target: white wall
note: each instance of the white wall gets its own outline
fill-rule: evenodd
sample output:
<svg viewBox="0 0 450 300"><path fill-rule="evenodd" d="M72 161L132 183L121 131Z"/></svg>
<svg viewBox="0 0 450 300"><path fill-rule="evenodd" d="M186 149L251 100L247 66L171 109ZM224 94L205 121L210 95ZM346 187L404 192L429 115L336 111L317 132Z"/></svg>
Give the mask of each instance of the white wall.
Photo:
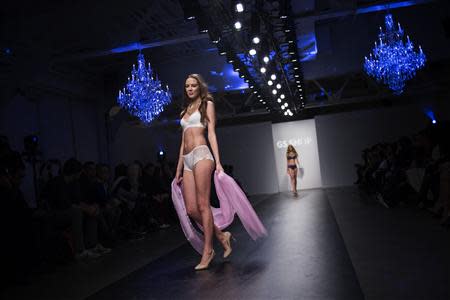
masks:
<svg viewBox="0 0 450 300"><path fill-rule="evenodd" d="M273 140L272 136L271 123L267 122L263 123L217 128L217 132L222 164L230 164L234 166L234 177L241 182L244 189L250 194L276 193L278 190L275 160L274 159Z"/></svg>
<svg viewBox="0 0 450 300"><path fill-rule="evenodd" d="M294 146L298 154L298 158L300 165L297 178L297 188L302 189L317 188L322 186L321 174L318 150L317 146L316 127L314 119L300 121L280 123L272 125L273 143L276 165L276 172L280 191L286 191L290 190L290 180L286 170L287 166L286 159L286 151L289 144Z"/></svg>

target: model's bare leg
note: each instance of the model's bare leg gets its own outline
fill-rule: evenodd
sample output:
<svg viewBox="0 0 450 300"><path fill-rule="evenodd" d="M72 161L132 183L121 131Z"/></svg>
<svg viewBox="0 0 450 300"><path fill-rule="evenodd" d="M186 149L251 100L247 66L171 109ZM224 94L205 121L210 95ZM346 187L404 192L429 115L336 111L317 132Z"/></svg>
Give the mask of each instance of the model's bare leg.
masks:
<svg viewBox="0 0 450 300"><path fill-rule="evenodd" d="M294 193L297 194L297 169L293 170L293 181Z"/></svg>
<svg viewBox="0 0 450 300"><path fill-rule="evenodd" d="M202 226L202 218L198 208L197 201L196 190L194 176L193 172L189 171L184 171L183 176L183 197L185 201L186 210L188 215L196 222ZM214 224L213 225L214 233L216 237L223 245L224 243L224 236L222 231Z"/></svg>
<svg viewBox="0 0 450 300"><path fill-rule="evenodd" d="M212 250L213 226L213 218L210 203L211 175L213 171L214 165L213 161L205 159L198 162L194 167L194 176L196 191L196 196L198 208L199 212L200 212L204 234L204 246L202 258L200 264L206 263L210 258Z"/></svg>

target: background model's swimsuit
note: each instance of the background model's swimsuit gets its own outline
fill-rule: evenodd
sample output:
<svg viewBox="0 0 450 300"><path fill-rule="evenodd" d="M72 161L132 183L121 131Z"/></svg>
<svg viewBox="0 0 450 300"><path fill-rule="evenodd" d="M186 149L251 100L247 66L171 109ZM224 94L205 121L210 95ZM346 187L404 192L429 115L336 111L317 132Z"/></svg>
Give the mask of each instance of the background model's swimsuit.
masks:
<svg viewBox="0 0 450 300"><path fill-rule="evenodd" d="M184 171L192 171L194 167L198 162L202 160L207 159L214 161L213 155L211 153L207 145L198 145L192 149L189 153L183 155L184 167ZM189 128L199 127L202 128L206 128L205 124L201 123L201 113L197 110L189 116L186 121L183 117L180 121L180 123L183 129L183 134Z"/></svg>
<svg viewBox="0 0 450 300"><path fill-rule="evenodd" d="M288 164L288 168L295 169L297 169L297 165L295 164ZM293 155L295 156L287 156L288 161L289 160L292 159L296 159L297 157L297 155Z"/></svg>

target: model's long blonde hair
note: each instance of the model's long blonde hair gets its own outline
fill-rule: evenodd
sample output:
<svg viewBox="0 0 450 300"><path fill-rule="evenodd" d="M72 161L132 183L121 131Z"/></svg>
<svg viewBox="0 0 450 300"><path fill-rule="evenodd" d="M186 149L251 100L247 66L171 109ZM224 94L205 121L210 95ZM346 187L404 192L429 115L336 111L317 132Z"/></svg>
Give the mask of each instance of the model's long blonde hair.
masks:
<svg viewBox="0 0 450 300"><path fill-rule="evenodd" d="M209 122L209 119L206 112L207 104L208 101L213 101L213 96L209 93L207 84L206 83L202 76L198 74L189 74L186 79L191 78L195 79L198 82L199 86L201 102L199 107L199 111L201 115L201 122L205 124L205 120ZM184 102L183 109L180 115L180 118L184 118L183 117L186 113L189 105L192 101L187 95L185 86L183 84L183 94Z"/></svg>
<svg viewBox="0 0 450 300"><path fill-rule="evenodd" d="M289 144L287 148L286 155L287 156L289 156L290 153L294 153L296 157L297 155L298 157L298 154L293 146L294 145Z"/></svg>

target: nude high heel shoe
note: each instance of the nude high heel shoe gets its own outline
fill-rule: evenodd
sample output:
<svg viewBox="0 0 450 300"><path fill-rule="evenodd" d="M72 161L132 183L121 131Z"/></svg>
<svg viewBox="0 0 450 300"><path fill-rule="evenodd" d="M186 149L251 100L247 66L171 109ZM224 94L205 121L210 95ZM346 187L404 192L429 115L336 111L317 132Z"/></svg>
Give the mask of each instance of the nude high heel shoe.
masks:
<svg viewBox="0 0 450 300"><path fill-rule="evenodd" d="M204 270L208 269L211 262L215 255L215 251L213 250L211 250L209 257L207 262L202 264L198 264L195 268L196 271L203 270Z"/></svg>
<svg viewBox="0 0 450 300"><path fill-rule="evenodd" d="M232 252L231 241L231 239L235 240L231 233L229 232L224 232L225 238L224 242L225 246L225 250L223 256L223 258L226 258L230 256Z"/></svg>

